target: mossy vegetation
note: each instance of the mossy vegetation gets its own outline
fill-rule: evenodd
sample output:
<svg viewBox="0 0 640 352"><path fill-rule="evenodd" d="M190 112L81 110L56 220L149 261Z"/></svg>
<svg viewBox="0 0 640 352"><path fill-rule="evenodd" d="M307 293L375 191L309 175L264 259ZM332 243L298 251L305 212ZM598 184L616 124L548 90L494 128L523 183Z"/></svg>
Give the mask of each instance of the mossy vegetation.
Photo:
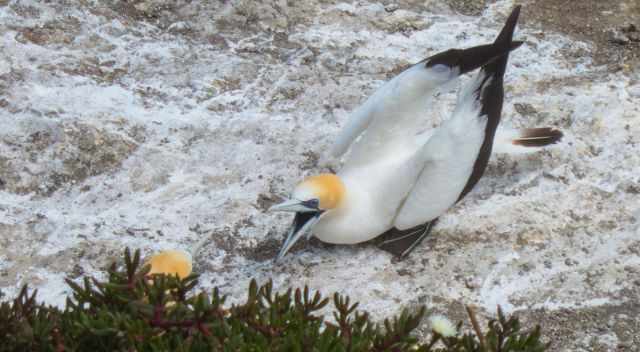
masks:
<svg viewBox="0 0 640 352"><path fill-rule="evenodd" d="M196 293L197 274L181 278L175 275L150 274L150 265L142 265L139 250L132 255L127 249L124 255L124 265L112 265L104 282L86 276L82 284L66 281L73 292L64 309L43 305L36 300L36 291L30 292L25 285L17 297L0 305L0 351L291 351L388 351L531 352L546 351L547 345L541 342L540 328L523 332L516 317L507 318L500 312L497 320L490 321L486 333L481 332L472 314L473 332L461 333L461 323L454 329L444 333L434 326L429 336L418 339L415 332L424 319L425 307L412 311L405 310L398 316L377 324L349 298L336 293L331 299L310 291L308 287L276 293L271 282L260 285L254 280L249 286L246 302L230 306L217 288L209 292ZM333 320L325 320L324 316L331 303Z"/></svg>

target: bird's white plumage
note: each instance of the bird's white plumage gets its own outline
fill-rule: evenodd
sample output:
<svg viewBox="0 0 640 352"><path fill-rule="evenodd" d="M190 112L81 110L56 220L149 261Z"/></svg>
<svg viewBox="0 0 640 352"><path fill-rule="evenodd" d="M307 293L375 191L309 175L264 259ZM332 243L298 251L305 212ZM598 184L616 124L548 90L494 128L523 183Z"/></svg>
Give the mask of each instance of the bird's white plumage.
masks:
<svg viewBox="0 0 640 352"><path fill-rule="evenodd" d="M398 212L393 224L397 228L402 230L414 227L437 218L456 202L465 186L471 174L480 149L484 140L487 117L481 114L481 107L478 100L479 88L485 77L484 71L480 71L473 82L468 85L459 99L452 117L444 122L434 133L418 153L422 157L415 160L422 165L422 169L413 186L409 191L405 200Z"/></svg>
<svg viewBox="0 0 640 352"><path fill-rule="evenodd" d="M313 231L316 237L326 242L344 244L357 243L368 240L385 231L391 227L393 219L401 203L421 169L421 164L411 160L417 157L416 148L402 150L397 148L395 157L380 158L364 167L343 169L338 175L345 185L346 192L343 200L339 207L323 214L318 223L314 226Z"/></svg>
<svg viewBox="0 0 640 352"><path fill-rule="evenodd" d="M414 227L437 218L457 201L471 174L485 136L487 117L481 115L481 106L479 100L479 89L485 78L485 72L481 70L466 86L460 94L452 117L435 129L428 129L416 134L430 119L426 108L433 98L435 92L446 86L444 75L434 81L434 74L417 65L410 68L380 88L354 115L338 141L338 145L352 143L352 147L345 159L344 168L337 174L343 181L347 190L343 205L323 215L313 229L314 235L324 242L343 244L359 243L371 239L393 227L403 230ZM519 136L518 130L508 130L498 131L494 146L498 152L529 151L538 149L513 146L512 141ZM483 87L491 83L488 78Z"/></svg>
<svg viewBox="0 0 640 352"><path fill-rule="evenodd" d="M381 87L360 107L356 110L337 139L332 150L333 156L339 156L345 153L351 145L351 149L345 161L345 168L357 168L385 157L397 154L400 150L417 148L414 136L418 127L424 123L426 109L435 92L447 82L458 76L457 69L452 69L443 65L436 65L428 69L422 62L407 69Z"/></svg>
<svg viewBox="0 0 640 352"><path fill-rule="evenodd" d="M324 242L348 244L366 241L393 227L399 211L416 184L419 176L434 160L427 158L428 153L438 154L436 143L430 145L427 141L447 138L446 134L460 135L468 130L467 122L461 120L480 107L475 104L471 93L462 96L455 116L462 115L443 124L441 129L446 127L446 131L430 135L431 131L420 134L415 134L429 118L426 114L428 104L432 101L434 93L445 87L448 81L458 76L458 72L441 68L427 69L422 65L415 65L402 73L379 89L354 115L338 141L338 145L346 140L352 141L358 137L354 131L362 126L366 126L359 139L355 140L342 169L338 174L344 183L347 190L342 206L323 215L313 229L314 235ZM436 172L448 172L451 165L437 164ZM440 148L448 148L447 140Z"/></svg>
<svg viewBox="0 0 640 352"><path fill-rule="evenodd" d="M392 225L399 208L422 168L421 158L418 152L429 136L415 134L428 118L425 114L435 92L444 87L446 83L458 76L459 71L439 64L428 69L422 62L407 69L377 90L361 107L356 110L338 138L331 153L337 156L343 154L351 146L342 169L338 174L344 183L347 190L345 198L340 207L324 214L313 228L314 235L324 242L344 244L357 243L368 240L389 229Z"/></svg>
<svg viewBox="0 0 640 352"><path fill-rule="evenodd" d="M445 122L433 133L416 134L416 127L427 119L426 108L435 90L447 81L442 76L433 78L434 74L421 67L413 66L382 87L373 97L377 97L378 110L372 113L365 131L355 143L346 159L345 165L338 175L343 181L347 190L343 204L338 208L326 213L313 228L316 237L325 242L346 244L366 241L397 225L395 221L403 208L402 219L409 222L419 218L420 208L429 205L419 204L432 189L432 185L428 178L435 177L439 198L426 200L433 203L430 213L447 208L455 202L471 172L475 158L484 137L484 124L487 119L478 119L480 107L474 94L480 81L472 82L461 96L452 119ZM457 178L457 183L447 184L451 177ZM364 116L358 113L353 117L358 120Z"/></svg>

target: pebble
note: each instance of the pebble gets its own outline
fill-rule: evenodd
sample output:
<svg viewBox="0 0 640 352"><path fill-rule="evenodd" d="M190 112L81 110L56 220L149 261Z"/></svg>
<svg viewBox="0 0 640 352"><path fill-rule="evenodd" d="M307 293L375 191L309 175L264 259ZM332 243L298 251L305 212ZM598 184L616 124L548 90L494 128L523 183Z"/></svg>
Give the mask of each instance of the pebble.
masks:
<svg viewBox="0 0 640 352"><path fill-rule="evenodd" d="M623 33L619 31L615 30L609 32L610 41L615 44L624 45L626 45L630 43L630 39Z"/></svg>
<svg viewBox="0 0 640 352"><path fill-rule="evenodd" d="M396 11L399 7L399 5L395 3L393 3L386 5L384 8L386 12L392 13Z"/></svg>

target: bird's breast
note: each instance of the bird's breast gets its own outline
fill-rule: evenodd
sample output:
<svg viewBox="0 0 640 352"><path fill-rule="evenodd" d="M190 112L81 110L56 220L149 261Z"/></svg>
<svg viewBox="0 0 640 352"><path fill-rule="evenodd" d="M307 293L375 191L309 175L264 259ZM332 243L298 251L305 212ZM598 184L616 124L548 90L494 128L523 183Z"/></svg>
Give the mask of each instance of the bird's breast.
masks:
<svg viewBox="0 0 640 352"><path fill-rule="evenodd" d="M361 167L350 169L346 173L340 174L346 189L343 203L336 209L327 211L313 228L313 232L316 237L324 242L340 244L351 244L363 242L374 238L391 228L393 221L402 202L419 172L419 165L415 164L413 157L416 151L400 150L396 154L376 161Z"/></svg>

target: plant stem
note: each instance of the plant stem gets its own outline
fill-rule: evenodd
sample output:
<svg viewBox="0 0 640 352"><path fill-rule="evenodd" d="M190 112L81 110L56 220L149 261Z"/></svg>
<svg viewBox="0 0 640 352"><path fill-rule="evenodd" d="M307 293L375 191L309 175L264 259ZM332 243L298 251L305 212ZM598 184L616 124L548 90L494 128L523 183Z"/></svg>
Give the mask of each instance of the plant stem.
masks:
<svg viewBox="0 0 640 352"><path fill-rule="evenodd" d="M475 313L472 308L471 306L467 305L465 307L470 320L474 330L479 340L480 346L483 351L486 351L486 345L484 337L484 335L481 330L476 317Z"/></svg>

